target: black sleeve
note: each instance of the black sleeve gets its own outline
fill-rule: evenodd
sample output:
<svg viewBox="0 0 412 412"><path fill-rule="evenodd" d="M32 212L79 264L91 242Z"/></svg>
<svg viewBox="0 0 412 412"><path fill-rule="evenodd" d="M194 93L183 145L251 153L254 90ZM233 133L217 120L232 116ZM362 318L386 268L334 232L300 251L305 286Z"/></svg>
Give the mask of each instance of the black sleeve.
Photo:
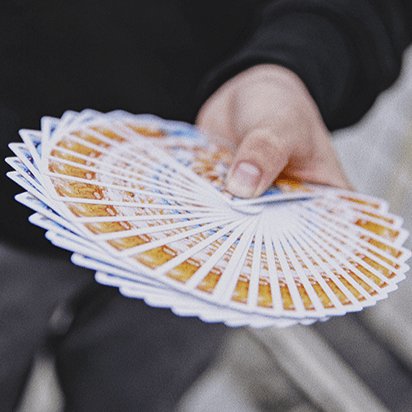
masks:
<svg viewBox="0 0 412 412"><path fill-rule="evenodd" d="M280 0L271 2L262 11L260 18L250 36L237 52L212 71L205 81L204 96L209 95L228 79L243 70L257 64L268 63L280 64L294 71L305 83L317 104L329 129L335 129L347 126L357 121L371 106L378 94L394 82L400 71L403 51L412 39L412 0Z"/></svg>

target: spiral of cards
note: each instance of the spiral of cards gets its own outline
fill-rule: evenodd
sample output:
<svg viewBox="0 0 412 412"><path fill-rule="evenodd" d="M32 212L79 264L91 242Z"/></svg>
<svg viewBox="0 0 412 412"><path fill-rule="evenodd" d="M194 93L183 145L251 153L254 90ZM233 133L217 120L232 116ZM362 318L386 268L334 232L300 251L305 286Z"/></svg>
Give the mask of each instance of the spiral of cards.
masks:
<svg viewBox="0 0 412 412"><path fill-rule="evenodd" d="M14 170L7 175L25 190L15 198L34 211L29 221L46 230L46 237L55 245L73 252L72 263L94 270L96 282L118 288L125 297L142 299L151 306L169 308L179 316L196 316L206 322L222 322L229 326L282 327L299 323L308 324L368 307L385 298L405 276L410 251L402 247L408 235L402 227L402 219L389 213L387 204L379 199L348 191L279 178L259 199L239 199L225 191L224 179L231 162L232 152L209 142L194 126L181 122L167 121L151 115L134 115L121 111L104 114L91 110L80 112L67 111L60 119L43 117L40 131L20 130L22 142L9 144L15 156L5 159Z"/></svg>

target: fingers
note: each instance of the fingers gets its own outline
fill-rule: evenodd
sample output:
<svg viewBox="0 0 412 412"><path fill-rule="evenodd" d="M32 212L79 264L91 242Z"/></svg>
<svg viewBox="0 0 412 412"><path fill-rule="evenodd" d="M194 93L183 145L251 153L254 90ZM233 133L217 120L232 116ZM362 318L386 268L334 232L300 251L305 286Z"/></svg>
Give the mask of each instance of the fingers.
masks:
<svg viewBox="0 0 412 412"><path fill-rule="evenodd" d="M352 189L340 165L330 140L330 136L323 122L315 102L300 79L291 71L275 65L261 65L247 70L231 79L218 89L203 106L197 118L197 125L210 135L215 136L217 143L238 148L227 176L226 189L238 197L247 198L259 196L273 183L280 173L290 178L315 183L325 184L347 189Z"/></svg>
<svg viewBox="0 0 412 412"><path fill-rule="evenodd" d="M294 175L301 180L317 184L323 184L347 190L354 190L354 189L344 172L334 152L331 150L327 160L322 162L313 160L309 161L305 166L305 170L300 170Z"/></svg>
<svg viewBox="0 0 412 412"><path fill-rule="evenodd" d="M243 198L255 197L261 195L281 173L289 177L313 183L324 184L349 190L353 189L342 168L330 141L329 135L321 130L316 131L316 136L311 138L305 147L305 139L301 139L289 130L289 134L286 129L282 133L272 128L255 128L246 134L241 142L227 176L226 189L236 196ZM300 140L298 145L292 144L296 139ZM301 151L296 149L297 145L304 149Z"/></svg>
<svg viewBox="0 0 412 412"><path fill-rule="evenodd" d="M227 177L226 184L226 189L236 196L244 198L248 198L258 196L266 190L278 176L288 163L289 155L289 150L286 138L276 136L272 130L268 128L258 128L252 130L243 138L235 156Z"/></svg>
<svg viewBox="0 0 412 412"><path fill-rule="evenodd" d="M300 180L318 184L322 184L349 190L354 190L346 175L342 167L331 141L331 137L328 131L323 127L318 127L313 131L308 143L312 149L311 152L307 149L302 152L299 157L292 157L290 164L286 169L287 174ZM308 152L312 153L309 156Z"/></svg>

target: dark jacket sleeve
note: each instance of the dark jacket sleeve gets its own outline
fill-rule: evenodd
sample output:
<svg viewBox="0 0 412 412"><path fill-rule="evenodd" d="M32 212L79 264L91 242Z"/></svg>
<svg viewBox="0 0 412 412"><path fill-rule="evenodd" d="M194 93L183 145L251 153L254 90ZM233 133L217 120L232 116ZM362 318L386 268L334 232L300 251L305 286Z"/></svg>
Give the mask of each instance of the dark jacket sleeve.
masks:
<svg viewBox="0 0 412 412"><path fill-rule="evenodd" d="M230 57L210 73L205 82L204 96L209 95L225 81L239 72L257 64L268 63L280 64L294 71L305 83L317 104L329 129L335 129L347 126L359 120L371 106L378 94L394 82L400 71L403 51L412 39L412 2L407 0L280 0L270 2L262 11L260 18L246 42Z"/></svg>

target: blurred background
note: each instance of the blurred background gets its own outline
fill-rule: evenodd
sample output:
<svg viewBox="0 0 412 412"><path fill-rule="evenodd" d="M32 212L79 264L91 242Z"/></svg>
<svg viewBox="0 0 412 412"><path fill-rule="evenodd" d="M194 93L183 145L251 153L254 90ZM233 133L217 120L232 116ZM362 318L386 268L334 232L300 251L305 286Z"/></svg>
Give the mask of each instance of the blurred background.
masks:
<svg viewBox="0 0 412 412"><path fill-rule="evenodd" d="M348 315L309 327L295 327L284 329L232 330L220 349L218 357L202 376L187 391L180 403L179 410L186 412L232 411L242 412L267 411L412 411L412 311L410 307L412 292L412 278L408 275L398 290L390 295L389 299L358 314ZM403 74L394 86L380 97L363 121L355 126L335 133L335 144L347 173L359 191L388 199L392 212L403 216L407 230L412 228L412 49L406 53ZM51 358L46 352L38 356L34 369L27 385L19 412L58 412L64 409L63 401L55 375Z"/></svg>

